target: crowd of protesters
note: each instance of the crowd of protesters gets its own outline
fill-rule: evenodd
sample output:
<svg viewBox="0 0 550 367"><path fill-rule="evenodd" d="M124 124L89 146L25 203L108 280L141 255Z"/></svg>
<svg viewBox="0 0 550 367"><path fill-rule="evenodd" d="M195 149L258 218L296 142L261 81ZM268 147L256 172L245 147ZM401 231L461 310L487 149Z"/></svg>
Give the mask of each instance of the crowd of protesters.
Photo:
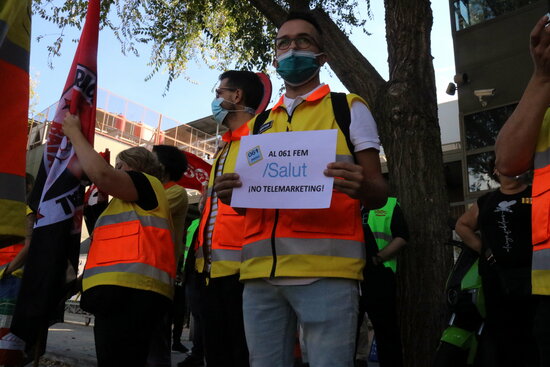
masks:
<svg viewBox="0 0 550 367"><path fill-rule="evenodd" d="M175 147L156 145L151 152L139 146L119 153L114 169L92 147L82 133L78 116L66 113L62 132L69 138L87 178L113 198L95 222L90 250L82 279L81 307L95 316L94 333L98 366L171 366L171 351L189 352L181 342L185 304L189 304L193 329L193 348L178 366L239 367L290 367L299 364L315 367L367 366L365 313L374 327L379 365L385 367L404 365L397 309L397 256L409 240L407 222L396 197L388 197L388 187L380 169L378 128L366 101L354 94L334 93L320 81L319 70L326 62L322 29L309 13L292 13L279 27L275 41L275 69L285 82L285 92L270 110L264 110L271 95L270 81L260 73L233 70L221 73L211 106L214 120L228 129L213 163L212 171L200 205L200 218L186 225L188 202L186 190L176 183L188 167L184 154ZM486 303L486 317L475 362L476 366L550 366L550 263L549 178L550 153L550 31L546 26L549 17L542 17L530 34L535 71L522 99L497 139L496 166L489 170L500 183L500 189L480 197L458 221L455 229L466 245L479 253L479 266ZM244 178L234 171L242 137L247 135L337 129L336 159L325 168L324 175L334 179L331 206L325 209L267 209L231 207L233 189L241 187ZM22 265L21 256L4 261L3 279ZM534 188L517 176L529 170L534 162Z"/></svg>

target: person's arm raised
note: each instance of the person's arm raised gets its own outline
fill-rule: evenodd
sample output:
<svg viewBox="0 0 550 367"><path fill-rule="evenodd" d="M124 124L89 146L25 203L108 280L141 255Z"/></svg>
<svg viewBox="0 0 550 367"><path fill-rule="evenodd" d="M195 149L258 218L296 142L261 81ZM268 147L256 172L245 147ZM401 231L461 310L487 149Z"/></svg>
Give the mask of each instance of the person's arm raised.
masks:
<svg viewBox="0 0 550 367"><path fill-rule="evenodd" d="M74 148L80 164L83 170L91 181L97 185L99 189L108 194L122 200L131 202L138 200L138 193L130 176L124 170L117 170L110 166L93 148L81 132L80 118L67 112L63 124L63 132L70 140Z"/></svg>
<svg viewBox="0 0 550 367"><path fill-rule="evenodd" d="M496 167L498 171L507 176L514 176L522 173L531 168L541 126L546 111L550 104L550 27L546 27L549 17L545 16L537 22L530 35L530 48L534 66L534 72L520 101L515 110L505 123L498 135L495 148L496 156Z"/></svg>

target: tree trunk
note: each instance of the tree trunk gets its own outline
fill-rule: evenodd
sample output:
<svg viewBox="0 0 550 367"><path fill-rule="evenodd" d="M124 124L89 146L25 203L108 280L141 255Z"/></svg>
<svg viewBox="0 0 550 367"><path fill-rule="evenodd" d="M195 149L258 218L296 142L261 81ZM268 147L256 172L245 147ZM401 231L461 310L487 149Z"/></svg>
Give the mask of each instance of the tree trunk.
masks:
<svg viewBox="0 0 550 367"><path fill-rule="evenodd" d="M398 195L409 226L411 240L407 249L400 257L400 266L398 274L400 315L404 348L405 366L431 366L434 353L445 324L446 307L444 294L445 282L452 264L451 248L445 244L449 238L447 223L449 216L449 208L444 179L440 133L438 121L435 80L430 45L430 35L433 19L429 0L385 0L390 80L376 102L374 109L375 117L385 122L380 125L380 135L387 156L391 191Z"/></svg>
<svg viewBox="0 0 550 367"><path fill-rule="evenodd" d="M398 197L408 222L410 233L410 242L399 258L399 317L401 321L405 363L407 367L431 366L434 354L445 323L446 308L444 296L445 281L452 265L451 248L445 245L449 237L447 223L449 208L444 181L440 131L438 122L435 80L430 45L430 34L433 20L429 0L385 0L390 79L387 83L323 9L317 8L312 11L323 31L323 40L331 68L349 91L360 95L366 99L378 124L379 132L388 161L389 181L392 194ZM252 4L278 27L284 21L285 10L271 0L250 0Z"/></svg>

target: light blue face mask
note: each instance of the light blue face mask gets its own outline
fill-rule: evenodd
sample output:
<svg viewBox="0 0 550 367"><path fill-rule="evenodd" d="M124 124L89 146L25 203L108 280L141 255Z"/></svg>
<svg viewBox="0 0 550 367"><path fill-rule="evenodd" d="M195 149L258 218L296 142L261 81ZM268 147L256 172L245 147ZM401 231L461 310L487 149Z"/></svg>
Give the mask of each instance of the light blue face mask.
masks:
<svg viewBox="0 0 550 367"><path fill-rule="evenodd" d="M322 53L316 54L310 51L304 51L292 49L277 58L278 66L276 69L277 73L284 79L286 83L292 86L299 86L308 82L316 76L320 70L320 66L317 60L317 56L322 55Z"/></svg>
<svg viewBox="0 0 550 367"><path fill-rule="evenodd" d="M217 123L221 125L223 121L229 112L228 110L224 109L221 105L224 101L224 99L220 97L214 99L211 104L212 112L213 116Z"/></svg>
<svg viewBox="0 0 550 367"><path fill-rule="evenodd" d="M235 112L242 111L247 112L255 116L255 110L249 107L245 107L242 109L234 110L236 109L228 110L222 107L221 104L225 101L229 103L234 103L226 101L223 97L218 97L213 100L211 104L212 113L214 118L218 124L222 124L229 112Z"/></svg>

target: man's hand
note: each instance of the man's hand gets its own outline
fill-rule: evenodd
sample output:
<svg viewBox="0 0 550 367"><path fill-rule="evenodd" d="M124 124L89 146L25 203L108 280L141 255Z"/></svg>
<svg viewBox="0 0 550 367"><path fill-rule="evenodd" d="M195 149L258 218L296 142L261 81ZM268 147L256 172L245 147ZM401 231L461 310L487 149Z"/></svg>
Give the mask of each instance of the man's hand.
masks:
<svg viewBox="0 0 550 367"><path fill-rule="evenodd" d="M73 115L69 112L67 112L64 119L62 127L63 131L64 134L70 139L76 133L82 132L81 131L81 124L80 119L78 115Z"/></svg>
<svg viewBox="0 0 550 367"><path fill-rule="evenodd" d="M217 195L219 200L226 205L230 205L231 201L232 194L233 188L240 187L242 186L239 175L235 173L226 173L216 178L214 182L214 190Z"/></svg>
<svg viewBox="0 0 550 367"><path fill-rule="evenodd" d="M362 166L348 162L332 162L327 165L327 169L325 169L324 174L328 177L334 177L334 188L337 190L342 192L355 199L361 199L362 197L364 179Z"/></svg>
<svg viewBox="0 0 550 367"><path fill-rule="evenodd" d="M534 76L539 78L545 82L550 82L550 27L546 26L549 20L548 16L544 15L537 23L530 34L530 48L535 70L534 71Z"/></svg>

